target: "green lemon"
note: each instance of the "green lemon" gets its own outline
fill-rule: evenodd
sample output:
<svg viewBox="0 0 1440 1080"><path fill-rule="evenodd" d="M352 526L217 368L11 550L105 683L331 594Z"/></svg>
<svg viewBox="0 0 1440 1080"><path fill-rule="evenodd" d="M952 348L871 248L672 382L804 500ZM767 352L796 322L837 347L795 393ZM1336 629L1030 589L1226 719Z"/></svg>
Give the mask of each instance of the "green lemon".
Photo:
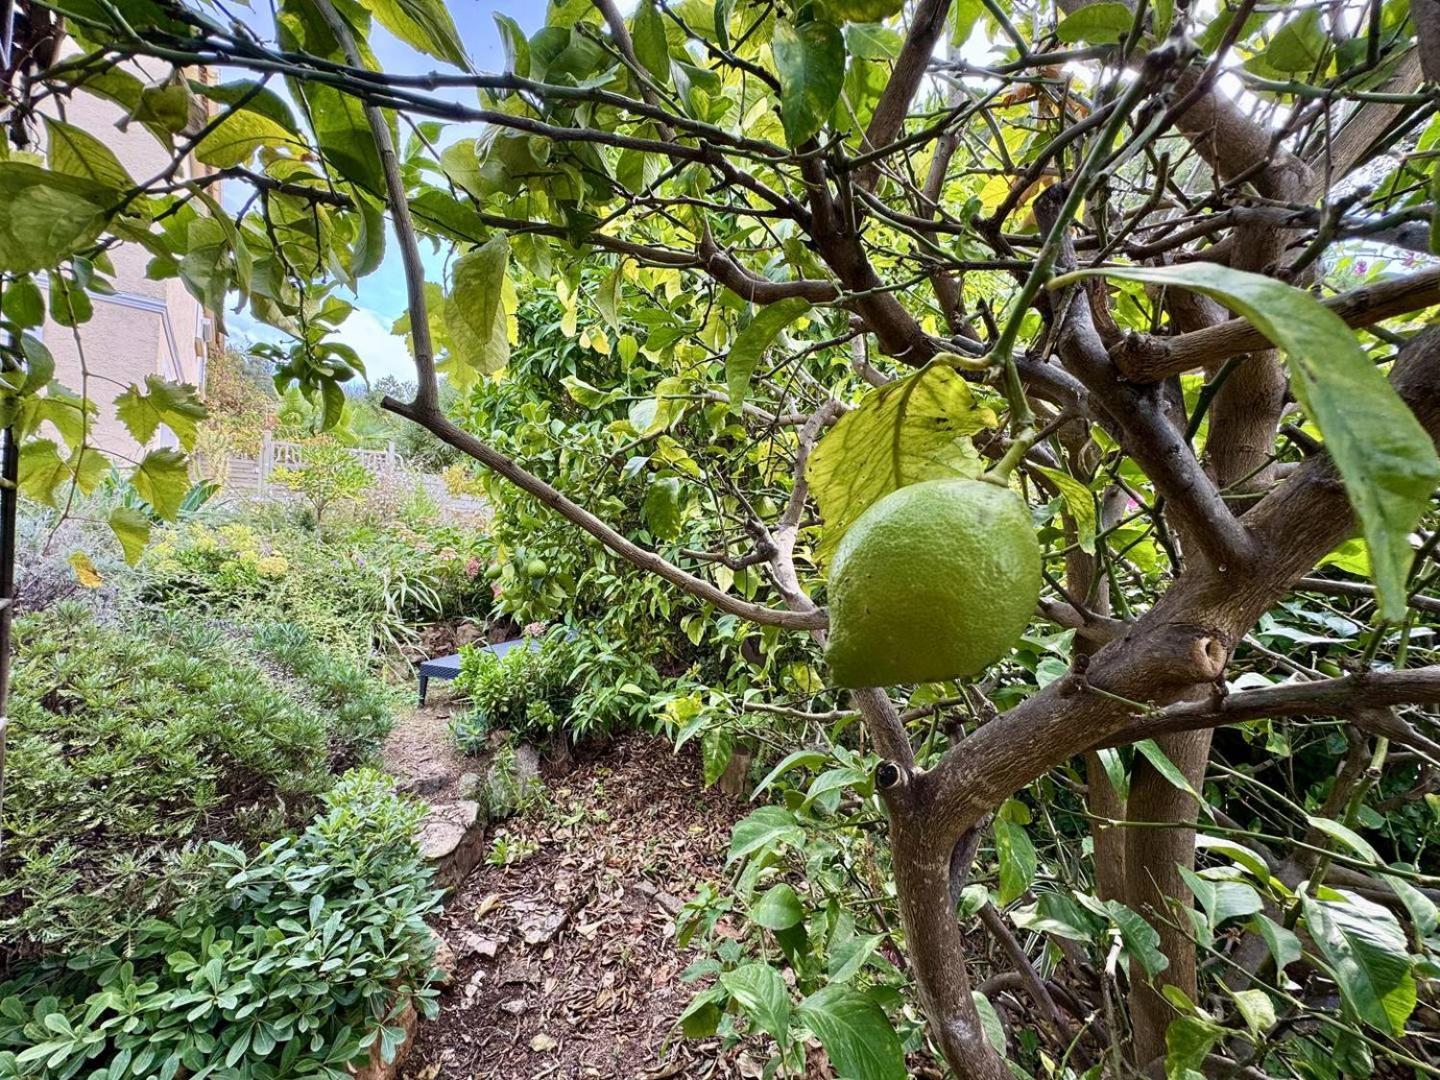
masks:
<svg viewBox="0 0 1440 1080"><path fill-rule="evenodd" d="M502 564L494 563L487 567L485 574L486 579L493 581L499 579L503 572Z"/></svg>
<svg viewBox="0 0 1440 1080"><path fill-rule="evenodd" d="M548 566L543 560L536 558L529 560L525 566L525 573L532 579L544 577L548 572Z"/></svg>
<svg viewBox="0 0 1440 1080"><path fill-rule="evenodd" d="M829 579L830 636L825 654L835 686L870 687L943 680L975 674L1006 654L1026 627L1040 595L1042 554L1026 504L1013 490L984 481L940 480L909 485L879 499L851 525L837 548Z"/></svg>

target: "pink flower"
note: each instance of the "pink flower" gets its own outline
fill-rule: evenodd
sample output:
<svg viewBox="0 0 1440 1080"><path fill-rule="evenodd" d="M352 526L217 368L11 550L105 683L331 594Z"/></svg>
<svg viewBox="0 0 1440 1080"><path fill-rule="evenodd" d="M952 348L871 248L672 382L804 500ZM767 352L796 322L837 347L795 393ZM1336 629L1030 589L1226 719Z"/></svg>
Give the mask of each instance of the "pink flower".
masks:
<svg viewBox="0 0 1440 1080"><path fill-rule="evenodd" d="M464 572L468 578L473 579L480 573L482 566L481 562L476 556L472 556L466 561Z"/></svg>

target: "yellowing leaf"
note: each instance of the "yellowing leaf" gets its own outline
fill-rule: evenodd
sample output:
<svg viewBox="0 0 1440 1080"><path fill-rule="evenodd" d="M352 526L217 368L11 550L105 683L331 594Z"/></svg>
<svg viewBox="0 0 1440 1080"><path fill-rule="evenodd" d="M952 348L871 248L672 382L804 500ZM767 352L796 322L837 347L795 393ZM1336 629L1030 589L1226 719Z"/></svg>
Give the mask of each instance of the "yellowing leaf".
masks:
<svg viewBox="0 0 1440 1080"><path fill-rule="evenodd" d="M66 560L71 567L79 584L85 588L94 589L102 587L104 583L103 579L87 554L81 551L75 551Z"/></svg>
<svg viewBox="0 0 1440 1080"><path fill-rule="evenodd" d="M454 265L452 290L444 305L444 320L454 356L458 363L489 375L505 367L509 357L503 298L509 255L509 239L501 234L464 256Z"/></svg>
<svg viewBox="0 0 1440 1080"><path fill-rule="evenodd" d="M999 424L994 411L975 402L970 386L951 367L934 365L870 392L860 406L844 416L813 450L805 473L825 523L817 555L827 561L847 529L872 503L892 491L922 481L950 478L975 478L984 468L969 436Z"/></svg>
<svg viewBox="0 0 1440 1080"><path fill-rule="evenodd" d="M1097 515L1094 497L1088 488L1070 475L1060 471L1043 467L1037 467L1038 471L1052 481L1058 489L1075 526L1077 541L1082 551L1094 553L1097 525Z"/></svg>
<svg viewBox="0 0 1440 1080"><path fill-rule="evenodd" d="M132 508L121 506L111 512L108 523L121 546L127 564L136 565L149 541L151 525L149 517Z"/></svg>

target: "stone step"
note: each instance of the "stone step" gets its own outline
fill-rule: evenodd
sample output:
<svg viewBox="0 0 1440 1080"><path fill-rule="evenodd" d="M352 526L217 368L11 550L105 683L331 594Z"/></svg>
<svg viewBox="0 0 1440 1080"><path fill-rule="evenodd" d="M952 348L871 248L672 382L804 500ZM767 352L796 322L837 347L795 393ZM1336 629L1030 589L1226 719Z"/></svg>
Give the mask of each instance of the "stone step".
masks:
<svg viewBox="0 0 1440 1080"><path fill-rule="evenodd" d="M436 885L448 892L453 891L483 859L485 837L488 820L480 802L472 799L461 799L452 802L433 805L420 825L417 836L422 856L434 867Z"/></svg>

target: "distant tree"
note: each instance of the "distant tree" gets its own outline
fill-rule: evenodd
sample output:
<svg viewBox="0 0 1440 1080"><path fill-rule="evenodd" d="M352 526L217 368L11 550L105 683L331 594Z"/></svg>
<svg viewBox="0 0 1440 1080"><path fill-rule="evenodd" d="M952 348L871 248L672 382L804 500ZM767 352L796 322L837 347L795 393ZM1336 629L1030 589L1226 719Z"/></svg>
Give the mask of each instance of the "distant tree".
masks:
<svg viewBox="0 0 1440 1080"><path fill-rule="evenodd" d="M358 502L374 484L374 477L351 451L330 438L321 436L304 444L300 465L276 467L270 474L271 481L296 493L310 508L316 530L321 532L326 512L338 504Z"/></svg>

